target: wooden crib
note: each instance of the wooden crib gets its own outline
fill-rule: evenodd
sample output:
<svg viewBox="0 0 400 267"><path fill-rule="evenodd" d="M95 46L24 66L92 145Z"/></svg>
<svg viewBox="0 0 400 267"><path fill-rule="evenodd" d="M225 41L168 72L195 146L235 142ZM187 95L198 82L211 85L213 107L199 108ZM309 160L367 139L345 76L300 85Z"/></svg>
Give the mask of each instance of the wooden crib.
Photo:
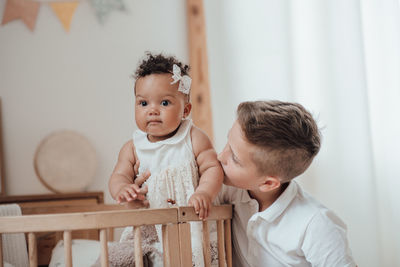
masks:
<svg viewBox="0 0 400 267"><path fill-rule="evenodd" d="M104 210L97 207L98 211L89 211L84 207L74 207L74 212L66 213L30 215L0 217L0 267L3 267L3 261L1 235L9 233L27 233L30 266L38 266L36 234L43 232L63 232L65 263L67 267L72 266L72 231L98 229L101 250L100 257L102 267L109 266L108 257L108 248L107 243L110 230L121 227L134 226L135 252L136 266L143 266L143 257L141 243L141 235L140 226L162 224L162 241L164 253L164 266L173 267L183 267L192 266L192 256L190 230L190 222L199 220L192 207L181 207L162 209L151 209L123 210L115 205L104 205ZM218 266L232 266L231 231L232 205L227 205L213 207L209 216L203 223L203 250L205 266L211 266L210 241L208 233L209 221L216 221L217 225L218 249Z"/></svg>

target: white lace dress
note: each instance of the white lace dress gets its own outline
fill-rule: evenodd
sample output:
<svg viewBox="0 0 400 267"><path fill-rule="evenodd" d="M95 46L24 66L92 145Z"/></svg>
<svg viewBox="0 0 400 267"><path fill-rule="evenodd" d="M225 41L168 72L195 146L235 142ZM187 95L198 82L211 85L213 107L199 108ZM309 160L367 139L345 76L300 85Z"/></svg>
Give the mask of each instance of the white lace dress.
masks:
<svg viewBox="0 0 400 267"><path fill-rule="evenodd" d="M192 121L189 119L184 119L175 135L165 140L157 142L150 142L147 137L146 133L139 130L136 130L133 136L133 140L136 150L137 155L140 161L139 174L147 170L151 171L151 175L146 182L149 190L147 196L150 204L150 208L165 208L175 206L187 206L188 201L198 184L199 178L198 169L192 149L191 135ZM204 266L202 247L202 226L200 222L191 223L191 229L193 257L193 266ZM158 239L161 240L161 226L157 225L157 231ZM157 247L161 250L162 246L157 243ZM167 201L169 199L173 200L174 204ZM125 229L125 233L132 230Z"/></svg>

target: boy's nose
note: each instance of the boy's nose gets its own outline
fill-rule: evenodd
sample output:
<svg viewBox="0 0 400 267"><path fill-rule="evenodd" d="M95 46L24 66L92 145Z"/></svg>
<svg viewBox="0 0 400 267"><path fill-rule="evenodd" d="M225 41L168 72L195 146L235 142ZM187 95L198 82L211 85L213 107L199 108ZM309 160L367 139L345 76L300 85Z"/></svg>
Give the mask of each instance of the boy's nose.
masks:
<svg viewBox="0 0 400 267"><path fill-rule="evenodd" d="M224 147L224 149L217 155L217 159L223 164L225 164L225 158L224 154L225 156L226 147Z"/></svg>

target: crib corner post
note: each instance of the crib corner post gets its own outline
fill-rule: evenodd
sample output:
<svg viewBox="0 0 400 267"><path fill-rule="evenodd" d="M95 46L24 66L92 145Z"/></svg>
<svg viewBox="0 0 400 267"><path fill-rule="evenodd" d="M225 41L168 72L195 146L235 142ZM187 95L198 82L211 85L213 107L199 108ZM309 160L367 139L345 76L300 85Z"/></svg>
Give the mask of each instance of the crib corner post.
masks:
<svg viewBox="0 0 400 267"><path fill-rule="evenodd" d="M178 224L176 223L171 223L173 224L162 225L162 237L164 261L164 266L169 267L180 267L181 265L180 258L179 235Z"/></svg>
<svg viewBox="0 0 400 267"><path fill-rule="evenodd" d="M179 230L179 238L180 256L181 266L191 266L192 264L192 257L191 236L191 230L190 223L183 222L178 224Z"/></svg>
<svg viewBox="0 0 400 267"><path fill-rule="evenodd" d="M225 241L226 259L227 267L232 267L232 249L231 230L231 220L225 220L224 223Z"/></svg>

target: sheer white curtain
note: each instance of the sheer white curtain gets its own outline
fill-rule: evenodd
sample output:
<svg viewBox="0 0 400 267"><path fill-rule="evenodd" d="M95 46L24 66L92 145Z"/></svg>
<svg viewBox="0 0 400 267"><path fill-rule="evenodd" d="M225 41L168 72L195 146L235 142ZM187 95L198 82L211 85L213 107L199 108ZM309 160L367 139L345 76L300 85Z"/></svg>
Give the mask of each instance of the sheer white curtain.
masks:
<svg viewBox="0 0 400 267"><path fill-rule="evenodd" d="M400 125L398 117L400 113L400 23L399 2L394 0L311 0L237 1L229 0L214 4L211 0L206 2L209 43L210 73L212 88L217 150L223 146L229 125L234 118L234 110L239 102L251 99L278 99L300 102L315 114L322 129L323 139L322 149L312 166L299 180L310 193L337 213L348 225L350 243L358 266L400 266L400 232L397 228L400 224L400 198L396 192L400 187Z"/></svg>
<svg viewBox="0 0 400 267"><path fill-rule="evenodd" d="M380 244L380 252L382 259L381 266L400 266L400 232L398 228L400 224L400 196L398 192L400 185L400 125L398 117L400 113L400 11L398 0L387 0L383 1L373 0L362 0L361 5L361 10L366 76L366 82L368 94L369 115L374 169L374 180L377 192Z"/></svg>

